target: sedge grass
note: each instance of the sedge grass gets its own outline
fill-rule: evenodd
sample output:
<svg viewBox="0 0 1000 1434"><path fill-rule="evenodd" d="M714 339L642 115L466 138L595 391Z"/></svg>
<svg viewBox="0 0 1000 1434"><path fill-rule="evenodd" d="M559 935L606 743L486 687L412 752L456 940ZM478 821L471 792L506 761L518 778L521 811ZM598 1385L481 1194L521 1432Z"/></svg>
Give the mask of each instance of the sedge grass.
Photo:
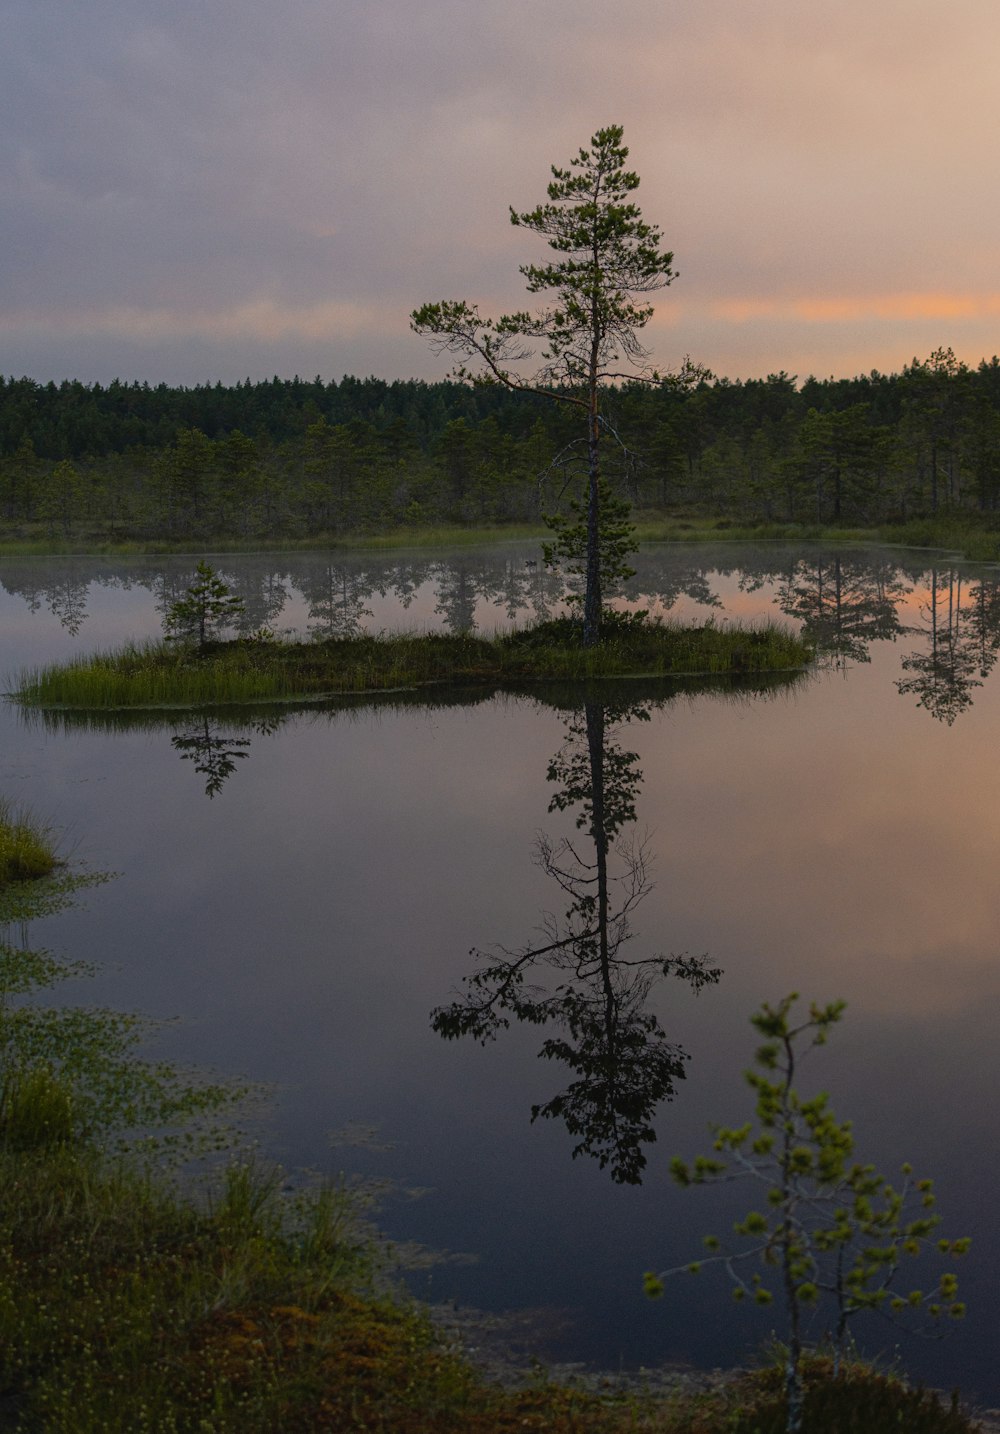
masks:
<svg viewBox="0 0 1000 1434"><path fill-rule="evenodd" d="M401 525L380 531L318 532L296 536L259 534L245 539L223 534L207 535L197 542L191 538L110 536L106 531L79 526L72 536L53 537L38 527L0 534L0 556L139 556L314 551L386 551L470 547L514 541L541 540L552 535L541 521L490 525ZM771 541L875 543L949 550L975 561L994 562L1000 558L1000 528L996 515L956 510L895 522L841 524L746 517L692 510L637 509L634 513L635 536L642 542L748 542Z"/></svg>
<svg viewBox="0 0 1000 1434"><path fill-rule="evenodd" d="M844 525L825 523L734 519L723 515L644 512L636 515L636 534L641 541L700 543L717 541L736 542L775 541L880 544L947 551L970 561L995 562L1000 558L1000 527L995 514L979 515L969 512L949 512L892 523Z"/></svg>
<svg viewBox="0 0 1000 1434"><path fill-rule="evenodd" d="M776 624L749 627L709 624L695 628L625 618L607 621L601 643L586 649L579 638L579 626L565 618L488 638L469 634L384 634L310 642L245 640L212 644L202 658L166 644L135 645L20 673L13 696L25 706L101 709L196 707L319 701L341 695L419 688L443 684L515 689L528 683L634 677L732 676L750 678L763 673L801 669L813 656L809 646Z"/></svg>
<svg viewBox="0 0 1000 1434"><path fill-rule="evenodd" d="M11 883L38 880L51 874L59 863L52 833L25 812L13 808L10 803L0 797L0 889Z"/></svg>

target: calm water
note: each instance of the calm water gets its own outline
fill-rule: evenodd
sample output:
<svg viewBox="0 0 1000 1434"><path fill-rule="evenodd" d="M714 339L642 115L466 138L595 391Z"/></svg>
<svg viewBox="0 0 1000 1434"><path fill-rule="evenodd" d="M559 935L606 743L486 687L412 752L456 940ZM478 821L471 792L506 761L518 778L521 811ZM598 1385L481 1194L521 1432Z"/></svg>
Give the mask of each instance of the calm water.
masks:
<svg viewBox="0 0 1000 1434"><path fill-rule="evenodd" d="M660 611L721 622L782 613L823 640L829 655L816 673L763 695L605 693L574 710L566 694L292 715L258 728L189 721L119 730L26 722L10 704L1 705L0 793L53 820L80 859L121 876L33 934L53 946L102 963L105 972L73 995L178 1019L162 1036L169 1054L275 1085L267 1148L290 1167L360 1170L424 1190L419 1199L392 1199L384 1218L391 1234L474 1256L415 1277L419 1292L492 1310L543 1309L550 1355L630 1367L674 1358L714 1366L741 1358L771 1322L730 1304L723 1276L675 1281L657 1306L641 1297L642 1270L682 1263L753 1203L748 1190L680 1191L668 1179L669 1157L705 1150L707 1122L740 1123L751 1111L741 1074L754 1049L749 1013L788 992L850 1002L845 1023L803 1071L802 1086L829 1088L838 1115L855 1119L858 1153L889 1171L905 1159L937 1180L946 1232L974 1236L973 1253L959 1272L970 1317L943 1342L914 1341L883 1322L859 1331L871 1351L896 1351L909 1370L999 1403L1000 1242L996 1222L1000 864L1000 575L916 552L720 545L649 550L631 587ZM584 1138L606 1154L596 1130L608 1098L592 1068L575 1072L538 1054L555 1029L514 1022L487 1046L435 1033L430 1012L467 998L470 973L578 934L562 951L582 960L582 884L596 866L596 844L575 819L594 796L595 753L601 756L611 915L632 898L630 959L689 955L724 973L699 992L675 977L652 984L644 1009L629 988L582 987L627 1035L645 1008L658 1022L640 1063L655 1111L642 1184L617 1184L567 1129L563 1118L529 1118L581 1077ZM311 554L218 559L248 604L248 626L321 633L383 628L511 624L547 610L558 592L524 546L485 552L328 561ZM163 605L192 580L192 561L0 560L0 671L157 632ZM329 1134L352 1122L377 1128L381 1150L333 1147ZM566 976L536 961L529 966L543 1001ZM602 1039L585 1021L580 1049Z"/></svg>

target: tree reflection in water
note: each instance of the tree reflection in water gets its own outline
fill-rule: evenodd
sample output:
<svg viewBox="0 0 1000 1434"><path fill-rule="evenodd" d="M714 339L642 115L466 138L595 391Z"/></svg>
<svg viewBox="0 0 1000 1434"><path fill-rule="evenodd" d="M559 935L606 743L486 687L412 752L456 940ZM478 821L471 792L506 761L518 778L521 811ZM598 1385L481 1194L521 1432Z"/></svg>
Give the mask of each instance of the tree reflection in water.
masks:
<svg viewBox="0 0 1000 1434"><path fill-rule="evenodd" d="M981 686L994 667L1000 647L1000 593L997 582L984 579L963 589L963 571L952 567L940 570L935 565L931 570L928 599L920 606L928 648L903 657L902 668L909 675L895 683L901 695L916 695L918 705L949 727L973 703L973 690Z"/></svg>
<svg viewBox="0 0 1000 1434"><path fill-rule="evenodd" d="M676 1081L684 1077L687 1054L666 1035L648 1001L655 982L668 975L683 980L696 991L722 974L700 957L631 954L632 913L650 889L648 841L627 830L636 820L636 797L642 780L637 755L615 741L615 728L632 720L649 720L649 706L623 705L615 708L590 700L567 715L567 738L549 764L548 779L559 784L548 810L575 810L580 838L537 838L535 860L569 900L564 916L545 915L541 928L544 941L513 951L474 952L481 964L464 982L460 998L432 1012L432 1027L446 1039L469 1035L485 1044L516 1019L549 1029L539 1054L567 1066L573 1078L565 1089L532 1109L532 1118L561 1119L576 1140L573 1155L590 1155L620 1183L640 1183L646 1162L644 1147L656 1139L652 1121L658 1104L672 1097Z"/></svg>
<svg viewBox="0 0 1000 1434"><path fill-rule="evenodd" d="M247 757L251 743L249 738L238 738L215 723L206 713L189 730L171 736L171 746L180 753L182 760L193 760L194 770L206 778L205 791L210 800L219 794L225 782L236 770L236 761Z"/></svg>
<svg viewBox="0 0 1000 1434"><path fill-rule="evenodd" d="M869 646L873 641L894 640L902 630L897 609L909 590L890 562L844 556L819 554L814 561L799 561L777 589L776 600L781 611L802 623L802 634L836 665L844 668L851 662L870 662Z"/></svg>

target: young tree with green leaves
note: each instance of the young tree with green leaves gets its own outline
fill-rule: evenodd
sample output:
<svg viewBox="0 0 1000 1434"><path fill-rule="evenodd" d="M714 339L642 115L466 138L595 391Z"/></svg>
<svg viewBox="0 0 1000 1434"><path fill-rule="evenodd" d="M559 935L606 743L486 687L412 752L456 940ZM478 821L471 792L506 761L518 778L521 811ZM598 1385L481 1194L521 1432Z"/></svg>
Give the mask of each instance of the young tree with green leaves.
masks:
<svg viewBox="0 0 1000 1434"><path fill-rule="evenodd" d="M245 612L245 604L203 559L197 564L195 581L188 587L184 596L169 605L164 621L167 640L195 643L199 655L204 655L209 642L234 623Z"/></svg>
<svg viewBox="0 0 1000 1434"><path fill-rule="evenodd" d="M549 264L520 266L530 294L551 293L551 304L537 313L518 312L493 319L481 317L477 307L461 300L425 304L410 315L414 331L429 336L439 349L459 355L456 378L543 395L577 409L585 427L586 475L586 529L571 556L580 558L586 575L583 614L584 643L592 646L599 638L605 584L602 569L602 500L600 444L611 431L604 409L607 385L640 378L660 382L659 375L645 368L649 355L637 336L654 312L644 296L670 284L674 277L672 253L663 249L659 230L646 222L632 198L640 177L627 169L622 126L611 125L597 131L588 149L581 149L568 168L553 167L547 202L526 213L510 210L511 222L543 237L559 257ZM541 367L525 378L518 365L534 356L541 344ZM566 556L565 529L552 547L552 556Z"/></svg>
<svg viewBox="0 0 1000 1434"><path fill-rule="evenodd" d="M803 1326L805 1312L827 1295L836 1308L835 1342L842 1352L850 1319L861 1310L873 1310L898 1318L922 1312L932 1320L963 1315L954 1273L944 1272L932 1292L915 1288L902 1294L895 1286L902 1260L933 1247L946 1257L964 1255L970 1241L934 1238L940 1222L931 1180L914 1180L911 1167L904 1164L898 1189L870 1165L854 1161L851 1123L836 1120L825 1092L803 1099L794 1084L801 1042L819 1047L843 1014L844 1002L810 1006L808 1017L796 1024L791 1014L798 995L791 994L774 1007L766 1003L750 1020L764 1040L746 1077L756 1094L757 1131L751 1121L737 1128L713 1127L714 1152L689 1164L675 1157L671 1175L683 1187L749 1178L761 1188L762 1208L753 1209L733 1227L739 1249L711 1234L705 1238L705 1258L644 1278L647 1295L659 1298L668 1276L720 1264L732 1282L733 1297L764 1305L773 1302L772 1279L779 1289L787 1320L787 1434L799 1434L803 1427ZM745 1262L763 1267L748 1278L741 1272Z"/></svg>

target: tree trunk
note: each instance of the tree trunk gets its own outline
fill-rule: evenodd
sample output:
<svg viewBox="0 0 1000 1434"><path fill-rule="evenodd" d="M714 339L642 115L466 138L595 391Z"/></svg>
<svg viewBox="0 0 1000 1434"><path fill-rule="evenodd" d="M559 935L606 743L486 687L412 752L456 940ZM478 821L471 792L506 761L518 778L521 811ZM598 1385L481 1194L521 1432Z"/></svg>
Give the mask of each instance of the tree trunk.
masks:
<svg viewBox="0 0 1000 1434"><path fill-rule="evenodd" d="M584 607L584 646L592 646L599 640L602 603L600 560L600 537L598 431L596 415L591 415L588 439L588 487L586 583Z"/></svg>
<svg viewBox="0 0 1000 1434"><path fill-rule="evenodd" d="M600 351L600 328L596 297L591 301L591 331L588 388L588 488L586 586L585 590L583 643L585 647L594 646L599 641L602 606L600 555L599 447L600 427L598 404L598 378ZM596 271L598 263L596 239L594 261Z"/></svg>

